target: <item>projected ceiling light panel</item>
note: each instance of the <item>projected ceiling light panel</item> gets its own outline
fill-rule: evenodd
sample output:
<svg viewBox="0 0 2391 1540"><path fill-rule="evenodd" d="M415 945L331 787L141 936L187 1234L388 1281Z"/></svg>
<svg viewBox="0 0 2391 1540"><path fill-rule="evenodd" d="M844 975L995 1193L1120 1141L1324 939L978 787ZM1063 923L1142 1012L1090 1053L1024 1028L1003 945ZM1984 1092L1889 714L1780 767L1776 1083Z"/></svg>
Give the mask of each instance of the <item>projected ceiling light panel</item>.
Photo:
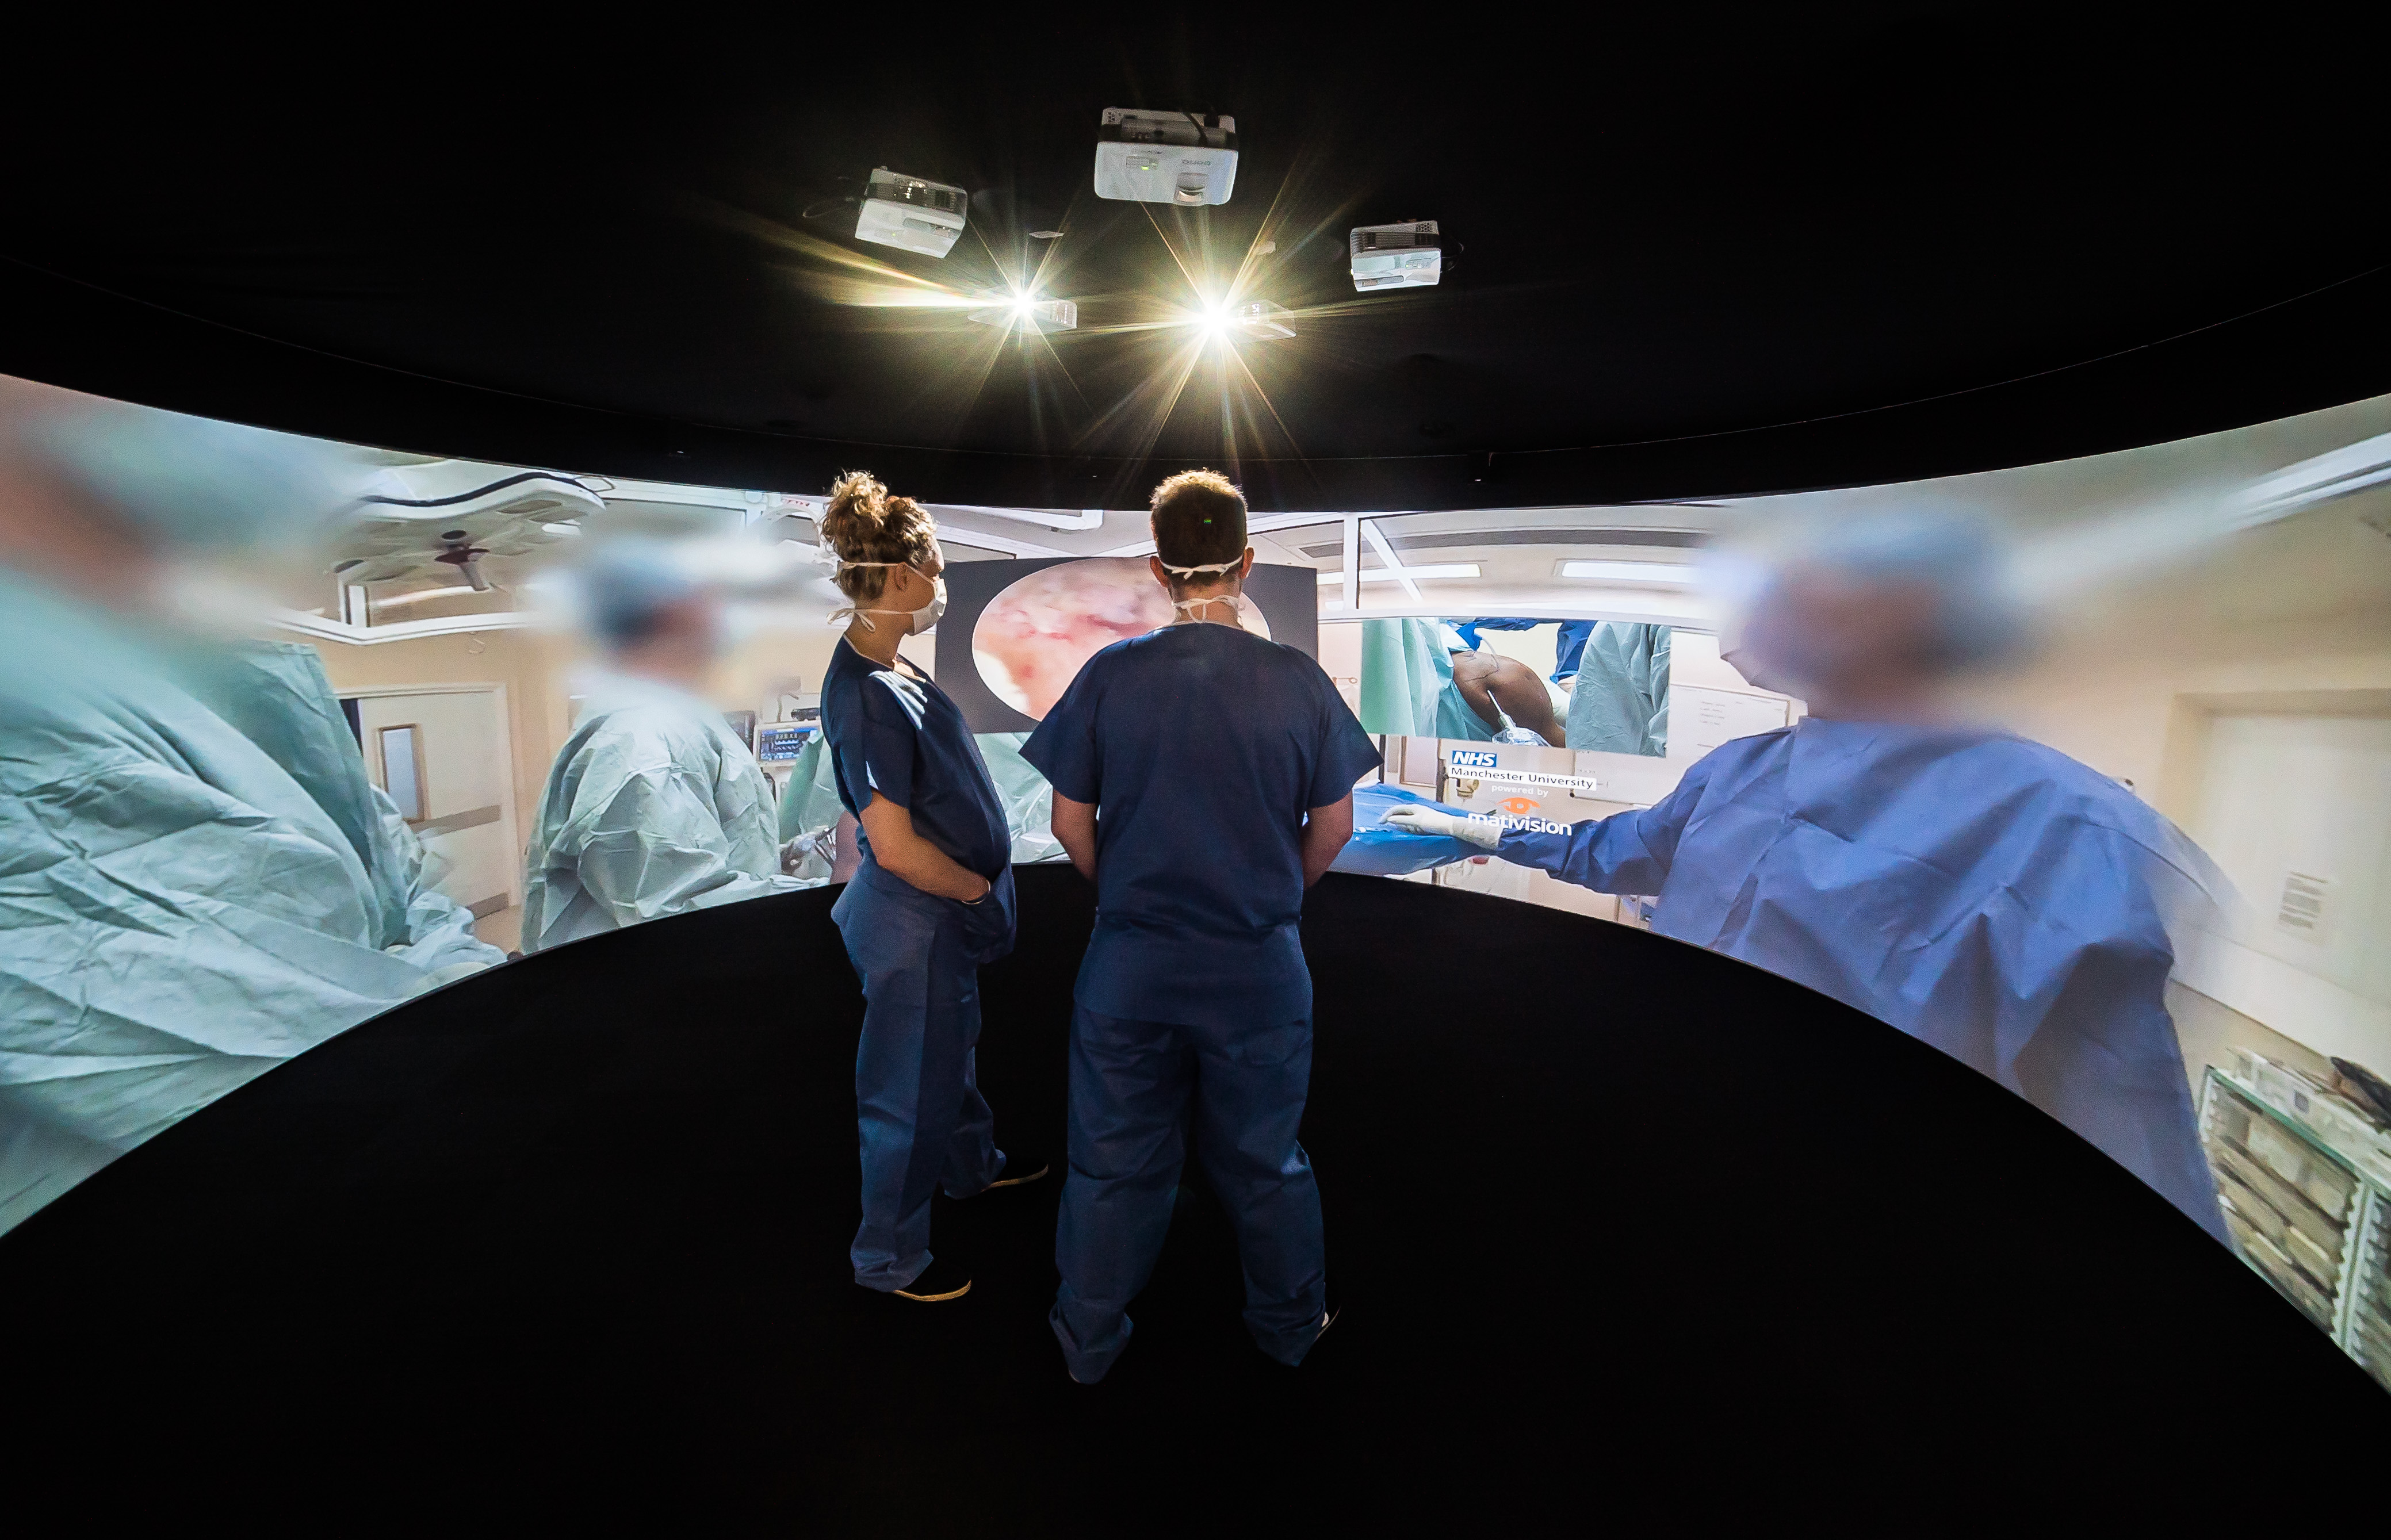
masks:
<svg viewBox="0 0 2391 1540"><path fill-rule="evenodd" d="M885 167L875 168L869 179L856 233L858 239L943 259L950 252L965 226L969 194L962 188L894 173Z"/></svg>
<svg viewBox="0 0 2391 1540"><path fill-rule="evenodd" d="M1235 119L1224 115L1110 108L1103 111L1095 154L1094 190L1101 199L1195 207L1225 204L1232 197L1237 162Z"/></svg>
<svg viewBox="0 0 2391 1540"><path fill-rule="evenodd" d="M1559 562L1557 574L1564 578L1586 579L1625 584L1678 587L1692 586L1698 579L1693 566L1682 563L1586 560Z"/></svg>
<svg viewBox="0 0 2391 1540"><path fill-rule="evenodd" d="M1349 238L1351 278L1357 291L1438 285L1441 275L1441 238L1438 221L1428 220L1352 228Z"/></svg>
<svg viewBox="0 0 2391 1540"><path fill-rule="evenodd" d="M1479 563L1457 563L1428 564L1387 568L1362 568L1357 575L1357 580L1363 583L1436 579L1466 579L1480 577L1481 574ZM1344 576L1341 571L1324 571L1317 576L1318 587L1326 588L1341 585Z"/></svg>

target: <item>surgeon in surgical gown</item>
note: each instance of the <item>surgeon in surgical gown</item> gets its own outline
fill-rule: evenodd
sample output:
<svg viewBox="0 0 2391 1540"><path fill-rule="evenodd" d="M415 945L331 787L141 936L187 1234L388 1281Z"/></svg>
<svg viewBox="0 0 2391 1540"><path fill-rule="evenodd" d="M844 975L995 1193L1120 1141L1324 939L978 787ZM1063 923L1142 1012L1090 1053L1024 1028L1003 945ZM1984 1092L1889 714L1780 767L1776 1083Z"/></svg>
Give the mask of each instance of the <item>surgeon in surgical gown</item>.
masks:
<svg viewBox="0 0 2391 1540"><path fill-rule="evenodd" d="M816 885L782 874L782 848L770 786L749 748L698 691L720 649L720 609L710 589L680 570L673 552L654 542L627 541L598 554L579 575L586 620L607 652L606 664L577 681L585 704L547 779L527 852L523 947L529 952L675 913Z"/></svg>
<svg viewBox="0 0 2391 1540"><path fill-rule="evenodd" d="M1463 837L1508 860L1598 891L1658 896L1654 931L1728 953L1830 995L1937 1046L2035 1103L2127 1168L2218 1239L2225 1236L2164 990L2174 957L2166 925L2217 890L2213 866L2170 823L2113 782L2045 745L1947 720L1937 703L1945 675L2001 653L2017 628L1991 581L1998 566L1984 536L1964 527L1898 522L1847 529L1778 569L1758 589L1732 659L1754 683L1806 698L1812 714L1795 727L1728 742L1690 768L1676 789L1654 806L1552 833L1516 831L1426 809L1398 809L1389 825Z"/></svg>
<svg viewBox="0 0 2391 1540"><path fill-rule="evenodd" d="M471 935L469 915L428 886L420 847L374 786L315 654L304 647L203 638L175 620L177 581L198 561L294 543L341 504L340 466L330 446L0 380L0 1232L10 1228L118 1156L297 1053L420 992L502 960Z"/></svg>
<svg viewBox="0 0 2391 1540"><path fill-rule="evenodd" d="M1588 623L1576 657L1565 730L1568 746L1574 750L1604 751L1651 757L1665 757L1669 715L1669 679L1673 632L1670 627L1642 623L1602 621Z"/></svg>

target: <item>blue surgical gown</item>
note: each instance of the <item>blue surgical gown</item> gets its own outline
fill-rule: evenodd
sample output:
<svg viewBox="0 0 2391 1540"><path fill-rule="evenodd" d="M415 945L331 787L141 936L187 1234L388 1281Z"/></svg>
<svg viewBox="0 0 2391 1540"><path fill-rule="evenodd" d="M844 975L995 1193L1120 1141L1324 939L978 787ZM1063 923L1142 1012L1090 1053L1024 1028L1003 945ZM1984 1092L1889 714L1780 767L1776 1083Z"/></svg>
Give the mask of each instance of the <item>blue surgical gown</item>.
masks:
<svg viewBox="0 0 2391 1540"><path fill-rule="evenodd" d="M1596 891L1658 896L1654 931L1730 954L1831 996L1927 1042L2020 1094L2115 1158L2221 1240L2225 1236L2164 990L2174 957L2165 921L2178 900L2208 887L2204 858L2168 822L2113 783L2048 747L1989 732L1810 719L1796 727L1730 742L1698 762L1660 804L1553 834L1506 831L1499 854Z"/></svg>
<svg viewBox="0 0 2391 1540"><path fill-rule="evenodd" d="M420 852L388 827L320 670L286 649L189 658L189 649L19 578L0 580L0 1232L9 1228L112 1158L291 1056L446 979L500 960L500 952L472 939L455 904L418 888Z"/></svg>

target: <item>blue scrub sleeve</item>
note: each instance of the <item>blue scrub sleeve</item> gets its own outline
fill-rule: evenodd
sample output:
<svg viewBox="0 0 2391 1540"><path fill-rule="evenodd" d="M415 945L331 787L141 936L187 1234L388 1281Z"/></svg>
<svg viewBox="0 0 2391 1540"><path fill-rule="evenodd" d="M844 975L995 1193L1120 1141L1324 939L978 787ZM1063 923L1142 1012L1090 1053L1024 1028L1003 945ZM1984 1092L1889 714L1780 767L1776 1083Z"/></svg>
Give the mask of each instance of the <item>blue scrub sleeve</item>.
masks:
<svg viewBox="0 0 2391 1540"><path fill-rule="evenodd" d="M1653 895L1662 892L1681 837L1708 779L1708 760L1692 767L1675 790L1655 806L1575 825L1563 834L1506 829L1495 853L1508 861L1539 869L1557 878L1599 892Z"/></svg>
<svg viewBox="0 0 2391 1540"><path fill-rule="evenodd" d="M1100 670L1092 659L1021 747L1019 756L1051 783L1055 794L1074 802L1093 805L1101 800L1102 769L1101 755L1095 733L1097 689L1092 681Z"/></svg>
<svg viewBox="0 0 2391 1540"><path fill-rule="evenodd" d="M1313 773L1305 802L1306 809L1332 806L1350 796L1360 778L1382 762L1378 750L1324 673L1318 680L1321 690L1321 728Z"/></svg>
<svg viewBox="0 0 2391 1540"><path fill-rule="evenodd" d="M1564 621L1559 628L1557 644L1557 666L1551 677L1556 681L1573 677L1579 670L1583 654L1596 624L1591 621Z"/></svg>
<svg viewBox="0 0 2391 1540"><path fill-rule="evenodd" d="M860 745L849 745L840 756L839 770L849 790L858 796L858 816L871 799L867 792L875 792L898 807L910 809L913 804L913 775L921 716L918 708L900 687L908 681L893 670L880 670L866 678L858 692L862 726Z"/></svg>

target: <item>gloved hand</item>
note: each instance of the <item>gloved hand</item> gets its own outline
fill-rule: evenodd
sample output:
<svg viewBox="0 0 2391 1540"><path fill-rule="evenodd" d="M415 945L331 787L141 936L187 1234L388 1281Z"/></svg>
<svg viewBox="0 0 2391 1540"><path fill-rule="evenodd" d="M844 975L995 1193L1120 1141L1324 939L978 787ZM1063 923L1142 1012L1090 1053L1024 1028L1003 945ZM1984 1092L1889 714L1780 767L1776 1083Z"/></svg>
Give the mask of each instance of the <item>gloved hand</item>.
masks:
<svg viewBox="0 0 2391 1540"><path fill-rule="evenodd" d="M835 825L826 825L821 828L804 832L780 846L780 868L783 874L804 877L827 877L834 865L836 856Z"/></svg>
<svg viewBox="0 0 2391 1540"><path fill-rule="evenodd" d="M1385 825L1405 833L1451 836L1491 852L1500 844L1500 828L1494 820L1458 816L1427 807L1404 806L1387 813Z"/></svg>

